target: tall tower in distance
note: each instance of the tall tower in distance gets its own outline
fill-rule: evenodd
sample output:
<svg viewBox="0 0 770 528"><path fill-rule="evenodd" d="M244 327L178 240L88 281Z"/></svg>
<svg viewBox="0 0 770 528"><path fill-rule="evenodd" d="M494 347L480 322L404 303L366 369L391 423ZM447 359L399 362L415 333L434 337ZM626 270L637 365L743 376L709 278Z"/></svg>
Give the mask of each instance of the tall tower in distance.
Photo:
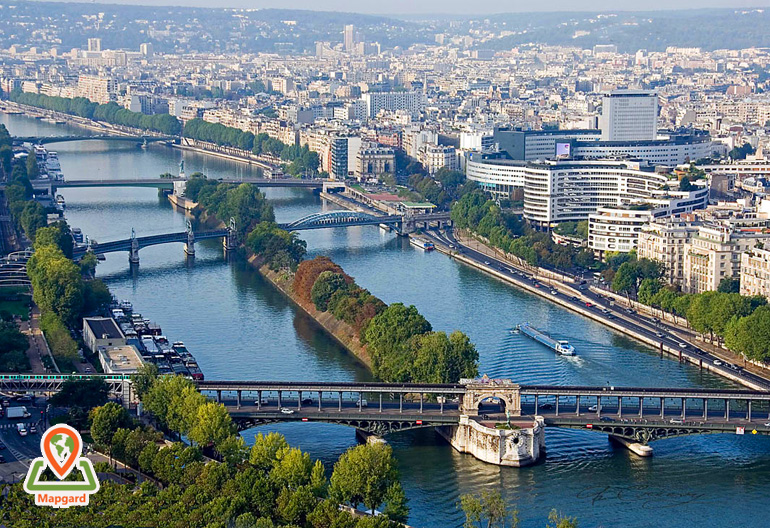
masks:
<svg viewBox="0 0 770 528"><path fill-rule="evenodd" d="M354 51L356 42L355 41L355 28L353 24L349 25L346 25L344 29L344 41L345 51L352 53Z"/></svg>
<svg viewBox="0 0 770 528"><path fill-rule="evenodd" d="M626 141L653 140L657 139L658 97L656 91L646 90L615 90L603 95L602 111L600 119L601 137L602 141Z"/></svg>
<svg viewBox="0 0 770 528"><path fill-rule="evenodd" d="M100 52L102 51L101 46L101 38L89 38L88 41L88 51L91 52Z"/></svg>

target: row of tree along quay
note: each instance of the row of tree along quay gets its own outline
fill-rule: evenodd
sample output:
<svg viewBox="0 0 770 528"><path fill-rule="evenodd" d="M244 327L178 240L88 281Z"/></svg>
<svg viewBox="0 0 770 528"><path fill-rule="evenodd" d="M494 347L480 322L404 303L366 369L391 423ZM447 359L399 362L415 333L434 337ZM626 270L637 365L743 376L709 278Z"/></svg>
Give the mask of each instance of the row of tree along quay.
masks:
<svg viewBox="0 0 770 528"><path fill-rule="evenodd" d="M73 339L69 329L78 327L82 317L102 311L111 299L109 291L103 281L93 278L97 261L95 255L89 253L77 263L72 261L73 241L69 227L65 221L61 220L48 225L48 214L56 211L46 208L34 199L29 174L38 168L34 156L8 159L6 152L10 151L10 136L5 126L0 125L0 167L6 180L5 197L17 231L22 232L32 244L34 253L27 263L27 274L32 285L33 301L41 311L40 326L48 342L57 364L61 368L72 370L72 363L78 359L78 345ZM14 361L5 362L11 370L29 370L29 361L22 361L18 354L13 354ZM54 369L46 355L43 360L47 368Z"/></svg>
<svg viewBox="0 0 770 528"><path fill-rule="evenodd" d="M272 208L261 192L249 184L234 185L221 183L197 176L188 181L185 197L200 204L196 213L201 219L223 225L233 217L249 262L264 276L311 316L349 351L369 367L377 378L386 381L449 382L478 375L478 352L465 334L458 330L448 335L444 332L434 332L430 324L414 307L396 303L389 306L358 284L327 256L304 261L307 250L305 241L277 226Z"/></svg>

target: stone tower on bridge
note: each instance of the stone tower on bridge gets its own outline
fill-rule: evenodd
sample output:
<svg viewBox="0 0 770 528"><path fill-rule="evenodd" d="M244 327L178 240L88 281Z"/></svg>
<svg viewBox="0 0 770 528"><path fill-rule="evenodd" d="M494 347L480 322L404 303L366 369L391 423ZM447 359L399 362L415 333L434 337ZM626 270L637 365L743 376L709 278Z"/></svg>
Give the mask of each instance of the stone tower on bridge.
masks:
<svg viewBox="0 0 770 528"><path fill-rule="evenodd" d="M466 385L467 390L463 398L461 409L464 415L473 416L479 415L479 407L482 401L494 399L504 405L506 411L511 416L521 416L520 386L509 379L491 379L485 375L481 378L475 379L462 379L460 383Z"/></svg>

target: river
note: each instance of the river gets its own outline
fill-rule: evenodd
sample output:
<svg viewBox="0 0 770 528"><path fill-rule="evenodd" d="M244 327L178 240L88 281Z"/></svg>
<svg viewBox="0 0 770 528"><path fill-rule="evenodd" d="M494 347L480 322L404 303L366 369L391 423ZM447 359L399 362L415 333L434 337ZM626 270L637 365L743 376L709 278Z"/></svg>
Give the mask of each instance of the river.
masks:
<svg viewBox="0 0 770 528"><path fill-rule="evenodd" d="M741 521L759 526L770 487L770 441L766 438L726 435L693 436L655 442L655 456L644 460L610 444L605 436L587 431L547 430L547 460L533 467L518 469L491 466L456 452L429 430L397 434L387 439L394 447L411 509L410 525L429 528L462 525L462 513L455 507L461 494L500 487L508 501L518 507L523 527L542 526L551 508L578 518L582 527L678 527L687 524L718 527ZM594 322L517 289L436 252L426 253L375 227L312 231L302 234L311 255L329 255L362 285L387 302L414 304L438 330L461 329L471 337L481 354L481 373L528 383L696 387L732 386L724 380L671 360ZM195 262L186 261L181 245L154 246L140 251L141 267L132 274L126 254L111 254L97 271L118 297L130 300L143 315L159 323L170 338L184 341L195 355L208 379L323 380L370 380L368 372L241 260L225 261L219 241L197 242ZM155 177L164 172L176 173L183 158L187 174L199 170L212 177L254 174L248 165L155 145L143 151L130 142L84 141L50 145L58 152L66 179ZM69 223L100 242L129 236L133 227L139 236L184 229L186 219L151 189L64 189ZM297 423L258 429L280 431L289 441L329 464L355 442L354 431L342 426ZM267 188L266 193L274 205L278 221L290 221L321 210L337 208L306 190ZM509 329L526 320L557 336L570 339L580 356L574 359L560 357ZM0 114L0 119L15 136L72 133L71 129L23 117ZM257 429L243 433L249 442Z"/></svg>

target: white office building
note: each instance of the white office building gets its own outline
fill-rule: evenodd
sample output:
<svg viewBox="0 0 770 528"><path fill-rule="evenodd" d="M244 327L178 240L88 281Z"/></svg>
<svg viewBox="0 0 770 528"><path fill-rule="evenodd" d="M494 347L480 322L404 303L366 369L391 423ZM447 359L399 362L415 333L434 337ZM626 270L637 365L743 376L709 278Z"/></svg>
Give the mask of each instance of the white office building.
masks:
<svg viewBox="0 0 770 528"><path fill-rule="evenodd" d="M600 117L601 139L605 141L633 141L644 140L651 141L657 139L658 97L656 92L644 90L616 90L603 95L602 112Z"/></svg>
<svg viewBox="0 0 770 528"><path fill-rule="evenodd" d="M423 107L423 96L420 92L370 92L362 95L362 99L365 103L367 116L370 118L377 116L381 110L393 112L400 110L407 111L413 116L419 115Z"/></svg>

